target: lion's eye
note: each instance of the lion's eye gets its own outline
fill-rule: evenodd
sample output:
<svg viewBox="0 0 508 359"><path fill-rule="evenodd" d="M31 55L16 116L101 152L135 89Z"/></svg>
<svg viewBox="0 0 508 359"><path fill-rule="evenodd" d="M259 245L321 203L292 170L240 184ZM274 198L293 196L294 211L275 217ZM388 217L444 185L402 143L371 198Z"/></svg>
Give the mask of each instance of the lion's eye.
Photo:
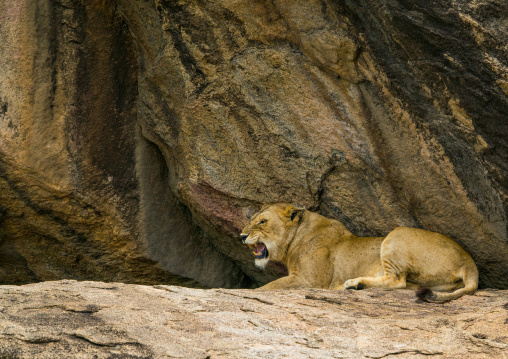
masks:
<svg viewBox="0 0 508 359"><path fill-rule="evenodd" d="M268 220L264 219L262 220L257 224L260 225L266 223L267 221Z"/></svg>

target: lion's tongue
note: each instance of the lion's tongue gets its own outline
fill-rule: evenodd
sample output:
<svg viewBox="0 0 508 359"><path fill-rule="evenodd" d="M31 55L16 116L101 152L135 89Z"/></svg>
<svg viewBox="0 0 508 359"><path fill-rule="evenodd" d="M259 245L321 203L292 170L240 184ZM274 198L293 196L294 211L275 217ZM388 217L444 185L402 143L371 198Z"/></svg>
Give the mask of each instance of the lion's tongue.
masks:
<svg viewBox="0 0 508 359"><path fill-rule="evenodd" d="M256 251L258 254L262 253L265 248L265 245L262 243L258 243L256 246Z"/></svg>

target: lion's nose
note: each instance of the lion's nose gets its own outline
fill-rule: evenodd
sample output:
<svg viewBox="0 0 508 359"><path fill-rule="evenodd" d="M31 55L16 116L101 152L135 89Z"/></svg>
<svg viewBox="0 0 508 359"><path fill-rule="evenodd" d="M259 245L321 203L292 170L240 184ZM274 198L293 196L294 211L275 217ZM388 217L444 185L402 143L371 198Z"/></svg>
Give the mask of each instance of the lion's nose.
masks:
<svg viewBox="0 0 508 359"><path fill-rule="evenodd" d="M240 236L240 240L241 238L242 242L245 242L246 238L247 240L248 235L242 234Z"/></svg>

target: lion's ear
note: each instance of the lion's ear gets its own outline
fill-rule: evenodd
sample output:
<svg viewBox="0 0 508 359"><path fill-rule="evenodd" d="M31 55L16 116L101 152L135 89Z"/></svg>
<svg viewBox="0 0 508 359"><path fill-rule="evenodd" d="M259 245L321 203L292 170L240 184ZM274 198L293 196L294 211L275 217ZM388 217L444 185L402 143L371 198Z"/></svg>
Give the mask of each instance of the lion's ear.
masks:
<svg viewBox="0 0 508 359"><path fill-rule="evenodd" d="M292 222L298 216L301 220L301 217L305 211L305 209L303 206L291 204L291 205L288 206L285 211L286 216L290 218Z"/></svg>

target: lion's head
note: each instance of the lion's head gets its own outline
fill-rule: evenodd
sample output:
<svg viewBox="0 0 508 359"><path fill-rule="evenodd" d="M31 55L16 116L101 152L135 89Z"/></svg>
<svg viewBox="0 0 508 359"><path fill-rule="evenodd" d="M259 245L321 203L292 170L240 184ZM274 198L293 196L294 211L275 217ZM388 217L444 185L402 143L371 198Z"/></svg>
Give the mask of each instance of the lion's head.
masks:
<svg viewBox="0 0 508 359"><path fill-rule="evenodd" d="M260 211L252 217L249 223L243 230L240 237L244 243L248 245L253 251L256 266L263 268L267 265L270 260L275 261L281 261L287 250L288 245L294 234L292 229L296 229L303 216L305 210L303 207L284 203L265 205Z"/></svg>

